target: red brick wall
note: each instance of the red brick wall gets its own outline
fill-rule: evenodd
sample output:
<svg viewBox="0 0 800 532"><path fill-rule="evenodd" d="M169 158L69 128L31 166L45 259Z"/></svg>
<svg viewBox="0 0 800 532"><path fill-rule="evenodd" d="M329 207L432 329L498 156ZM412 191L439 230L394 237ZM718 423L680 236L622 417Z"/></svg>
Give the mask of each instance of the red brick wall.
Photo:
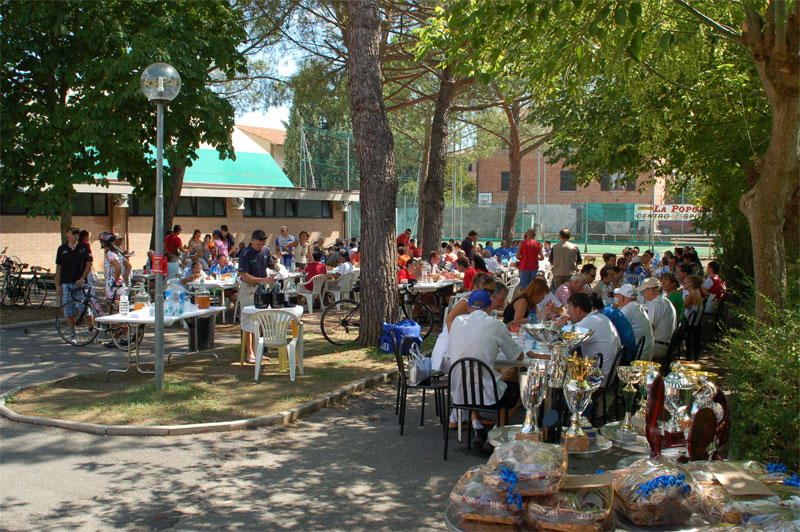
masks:
<svg viewBox="0 0 800 532"><path fill-rule="evenodd" d="M249 242L250 234L256 229L263 229L267 234L271 246L282 225L286 225L290 233L296 236L302 230L309 232L312 241L321 236L326 239L326 244L332 244L336 238L343 238L344 214L334 201L333 218L243 218L243 211L234 208L233 202L229 200L226 208L227 218L176 217L173 223L182 225L183 230L181 235L184 242L190 239L195 228L209 234L223 224L227 225L237 241ZM44 217L31 218L20 215L2 215L0 219L0 251L7 245L9 254L18 256L23 262L55 270L55 259L56 251L61 242L58 220L49 220ZM152 225L152 217L127 216L128 210L112 206L108 216L73 216L73 223L90 232L90 240L95 258L95 268L102 271L101 253L98 238L101 232L110 230L129 237L128 248L136 252L131 261L135 270L141 268L146 260L146 253L149 248Z"/></svg>
<svg viewBox="0 0 800 532"><path fill-rule="evenodd" d="M578 187L575 191L561 191L561 172L564 168L561 161L555 164L548 164L546 158L541 158L542 171L542 202L549 204L603 203L650 203L652 196L652 187L647 185L640 194L638 184L644 181L648 176L641 176L637 182L637 191L602 191L600 182L594 182L585 188ZM479 160L468 173L473 178L477 178L477 192L492 192L492 203L506 203L508 193L501 191L501 172L509 171L508 152L504 150L497 150L491 157ZM538 157L535 152L523 158L519 201L529 204L537 202ZM663 187L656 185L656 203L660 203L663 197Z"/></svg>

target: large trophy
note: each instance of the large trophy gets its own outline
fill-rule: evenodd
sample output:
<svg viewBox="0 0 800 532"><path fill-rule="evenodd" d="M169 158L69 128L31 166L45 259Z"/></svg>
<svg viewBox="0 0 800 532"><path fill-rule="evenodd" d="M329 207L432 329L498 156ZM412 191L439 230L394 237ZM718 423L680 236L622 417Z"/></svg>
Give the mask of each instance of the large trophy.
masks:
<svg viewBox="0 0 800 532"><path fill-rule="evenodd" d="M572 325L561 327L545 324L524 324L522 328L538 342L547 344L552 354L548 369L549 373L547 395L545 403L545 415L543 419L544 430L542 440L549 443L559 443L561 438L561 420L562 414L566 413L566 408L563 388L568 375L567 356L571 348L577 346L594 334L593 330L580 328Z"/></svg>
<svg viewBox="0 0 800 532"><path fill-rule="evenodd" d="M631 365L643 368L643 375L639 382L639 389L641 396L639 404L640 408L633 417L645 420L647 413L648 397L649 389L656 377L659 375L661 364L656 362L639 360L637 361L632 361Z"/></svg>
<svg viewBox="0 0 800 532"><path fill-rule="evenodd" d="M637 390L634 385L638 384L644 376L643 367L631 365L629 366L618 366L617 373L620 381L626 385L623 389L623 395L625 402L625 416L618 433L620 436L627 437L633 436L634 439L636 434L635 429L631 421L633 402Z"/></svg>
<svg viewBox="0 0 800 532"><path fill-rule="evenodd" d="M567 360L569 371L569 379L564 388L568 406L572 414L570 427L565 434L566 438L585 437L586 435L581 426L581 422L582 414L586 408L593 392L593 387L588 380L588 375L590 370L595 362L591 359L575 355Z"/></svg>
<svg viewBox="0 0 800 532"><path fill-rule="evenodd" d="M537 418L537 412L539 407L544 399L548 377L548 370L549 362L544 360L534 360L529 363L528 372L520 376L521 400L522 404L526 410L525 419L522 429L517 435L517 439L539 439L541 432L538 427Z"/></svg>
<svg viewBox="0 0 800 532"><path fill-rule="evenodd" d="M685 427L688 427L690 420L687 410L691 407L694 391L694 385L687 375L688 369L686 364L672 363L670 374L664 379L665 397L665 406L670 414L670 420L665 426L665 442L668 446L683 440Z"/></svg>

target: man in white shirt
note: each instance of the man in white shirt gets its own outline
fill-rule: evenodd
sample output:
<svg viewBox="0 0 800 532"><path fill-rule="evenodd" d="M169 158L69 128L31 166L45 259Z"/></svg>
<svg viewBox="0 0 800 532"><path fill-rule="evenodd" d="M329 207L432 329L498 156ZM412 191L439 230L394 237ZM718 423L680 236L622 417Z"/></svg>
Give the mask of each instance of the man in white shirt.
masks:
<svg viewBox="0 0 800 532"><path fill-rule="evenodd" d="M482 254L487 270L492 273L498 275L503 273L503 269L499 264L496 259L491 256L491 252L488 250L483 250Z"/></svg>
<svg viewBox="0 0 800 532"><path fill-rule="evenodd" d="M652 324L654 341L653 354L653 359L660 359L665 356L672 336L676 327L676 311L672 304L662 293L660 282L654 278L647 278L637 290L643 295L645 302L644 307Z"/></svg>
<svg viewBox="0 0 800 532"><path fill-rule="evenodd" d="M280 226L280 233L276 239L275 244L275 249L278 257L281 257L281 261L288 270L291 266L292 248L298 244L297 238L289 234L287 226Z"/></svg>
<svg viewBox="0 0 800 532"><path fill-rule="evenodd" d="M654 340L652 324L646 312L638 303L636 288L630 284L626 284L614 291L616 301L620 310L630 323L635 335L637 343L644 337L645 338L641 360L652 361Z"/></svg>
<svg viewBox="0 0 800 532"><path fill-rule="evenodd" d="M519 383L502 381L500 374L493 369L500 350L507 360L522 360L522 349L513 338L502 321L492 318L489 314L492 304L490 294L484 290L474 290L468 298L469 314L458 316L452 323L448 337L448 353L453 366L458 360L469 357L479 359L491 368L494 381L487 377L483 379L484 402L488 405L497 404L502 408L512 408L519 397ZM451 375L452 400L457 403L464 402L464 392L462 388L461 373L457 367ZM478 412L471 412L472 424L479 447L486 441L487 433L479 421ZM496 385L497 396L493 396L493 384Z"/></svg>
<svg viewBox="0 0 800 532"><path fill-rule="evenodd" d="M568 317L577 327L594 330L594 334L581 344L581 351L584 356L592 358L599 353L603 353L603 363L602 368L607 380L621 347L621 343L616 329L609 318L593 309L589 295L579 292L569 297L568 304Z"/></svg>

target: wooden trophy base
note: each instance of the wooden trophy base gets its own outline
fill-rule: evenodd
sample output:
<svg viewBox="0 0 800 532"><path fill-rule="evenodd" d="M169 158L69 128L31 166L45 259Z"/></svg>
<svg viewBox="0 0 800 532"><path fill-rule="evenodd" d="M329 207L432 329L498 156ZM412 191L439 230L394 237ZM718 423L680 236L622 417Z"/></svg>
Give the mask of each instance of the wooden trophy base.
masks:
<svg viewBox="0 0 800 532"><path fill-rule="evenodd" d="M677 447L685 445L686 441L684 433L683 431L677 432L665 431L664 433L663 442L665 447Z"/></svg>
<svg viewBox="0 0 800 532"><path fill-rule="evenodd" d="M541 441L541 432L533 433L529 433L517 432L515 436L516 440L539 441Z"/></svg>
<svg viewBox="0 0 800 532"><path fill-rule="evenodd" d="M565 448L568 452L581 451L589 451L591 444L590 438L586 436L567 436L565 435L563 439Z"/></svg>

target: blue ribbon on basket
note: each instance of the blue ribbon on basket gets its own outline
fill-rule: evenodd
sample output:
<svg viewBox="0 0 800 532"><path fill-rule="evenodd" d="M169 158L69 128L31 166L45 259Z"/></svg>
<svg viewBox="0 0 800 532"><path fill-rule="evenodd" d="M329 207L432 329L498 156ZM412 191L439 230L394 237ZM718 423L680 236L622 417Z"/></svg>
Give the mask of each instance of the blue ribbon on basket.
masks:
<svg viewBox="0 0 800 532"><path fill-rule="evenodd" d="M783 484L788 486L799 487L800 487L800 476L796 473L791 476L791 477L784 479Z"/></svg>
<svg viewBox="0 0 800 532"><path fill-rule="evenodd" d="M601 474L605 473L605 470L601 468L600 468L595 471L595 474Z"/></svg>
<svg viewBox="0 0 800 532"><path fill-rule="evenodd" d="M766 467L769 473L787 473L787 469L785 464L776 462L777 463L768 462Z"/></svg>
<svg viewBox="0 0 800 532"><path fill-rule="evenodd" d="M517 482L517 476L516 472L512 471L507 467L502 468L501 476L502 480L507 484L507 503L510 505L516 505L517 509L521 510L523 506L522 503L522 498L520 494L513 492Z"/></svg>
<svg viewBox="0 0 800 532"><path fill-rule="evenodd" d="M680 474L676 475L663 475L655 478L643 484L640 484L635 490L642 498L646 498L655 490L661 488L665 489L674 486L680 487L682 492L687 493L691 491L691 487L683 481L686 479L684 474Z"/></svg>

